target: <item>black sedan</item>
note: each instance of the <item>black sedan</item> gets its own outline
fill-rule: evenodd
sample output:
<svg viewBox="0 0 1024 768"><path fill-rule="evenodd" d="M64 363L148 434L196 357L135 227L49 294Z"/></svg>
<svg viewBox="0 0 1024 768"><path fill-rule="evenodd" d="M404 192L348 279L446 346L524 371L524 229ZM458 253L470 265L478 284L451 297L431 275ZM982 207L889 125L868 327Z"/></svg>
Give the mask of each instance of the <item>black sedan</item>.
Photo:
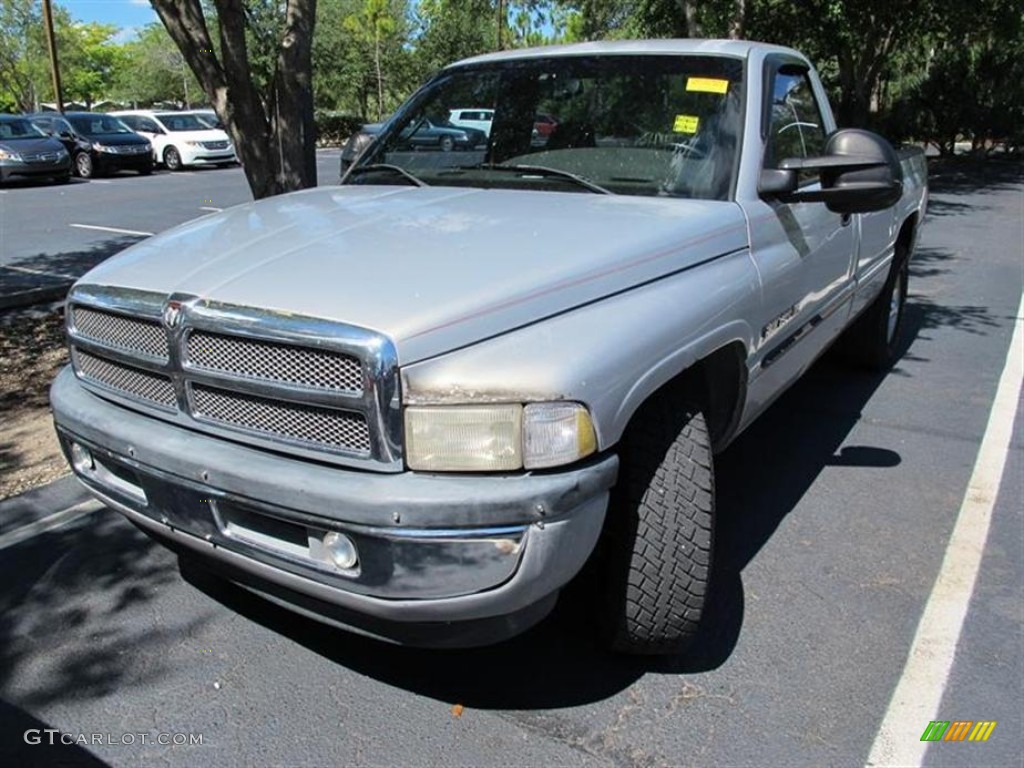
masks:
<svg viewBox="0 0 1024 768"><path fill-rule="evenodd" d="M68 182L70 175L70 161L69 154L59 142L49 137L23 117L8 115L0 115L0 184L13 177L36 178L50 178L59 182Z"/></svg>
<svg viewBox="0 0 1024 768"><path fill-rule="evenodd" d="M75 174L83 178L104 175L121 170L133 170L143 175L152 173L154 165L152 146L147 139L132 131L118 119L101 113L79 112L60 113L41 113L27 116L34 125L60 140L71 155Z"/></svg>

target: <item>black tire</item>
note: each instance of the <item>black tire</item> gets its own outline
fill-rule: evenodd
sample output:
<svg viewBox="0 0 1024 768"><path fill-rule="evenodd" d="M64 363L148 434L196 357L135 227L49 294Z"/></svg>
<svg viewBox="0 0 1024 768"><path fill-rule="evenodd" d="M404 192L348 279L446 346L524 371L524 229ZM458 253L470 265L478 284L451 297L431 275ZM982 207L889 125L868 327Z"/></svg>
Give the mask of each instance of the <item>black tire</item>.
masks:
<svg viewBox="0 0 1024 768"><path fill-rule="evenodd" d="M80 152L74 156L73 164L75 174L81 178L93 178L96 174L94 164L91 157L88 152Z"/></svg>
<svg viewBox="0 0 1024 768"><path fill-rule="evenodd" d="M613 650L631 654L669 654L681 652L695 637L709 592L714 534L714 477L711 444L705 419L699 408L660 396L643 407L634 419L621 444L619 479L613 491L604 542L604 636Z"/></svg>
<svg viewBox="0 0 1024 768"><path fill-rule="evenodd" d="M163 156L164 163L168 170L173 172L181 170L183 166L179 152L174 146L170 146L165 149Z"/></svg>
<svg viewBox="0 0 1024 768"><path fill-rule="evenodd" d="M446 135L442 135L439 140L439 146L442 152L449 152L453 150L455 146L454 139L450 136Z"/></svg>
<svg viewBox="0 0 1024 768"><path fill-rule="evenodd" d="M890 273L880 294L847 331L847 347L857 363L872 370L884 370L891 366L899 356L909 276L909 259L905 248L898 247Z"/></svg>

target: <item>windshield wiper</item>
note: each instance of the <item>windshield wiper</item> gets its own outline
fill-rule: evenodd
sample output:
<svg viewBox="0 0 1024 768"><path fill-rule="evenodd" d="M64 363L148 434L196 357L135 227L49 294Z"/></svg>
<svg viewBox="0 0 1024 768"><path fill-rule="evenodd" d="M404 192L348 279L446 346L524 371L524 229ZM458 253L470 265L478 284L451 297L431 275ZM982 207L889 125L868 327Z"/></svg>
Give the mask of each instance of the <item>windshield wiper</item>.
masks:
<svg viewBox="0 0 1024 768"><path fill-rule="evenodd" d="M419 187L426 187L430 185L408 171L401 167L393 164L378 163L361 166L352 167L348 172L348 176L352 176L368 172L375 172L377 171L390 172L397 174Z"/></svg>
<svg viewBox="0 0 1024 768"><path fill-rule="evenodd" d="M499 164L495 165L479 164L480 165L459 167L459 170L484 170L517 172L526 175L533 174L546 177L565 179L598 194L615 194L609 190L577 174L560 169L546 166L522 164Z"/></svg>

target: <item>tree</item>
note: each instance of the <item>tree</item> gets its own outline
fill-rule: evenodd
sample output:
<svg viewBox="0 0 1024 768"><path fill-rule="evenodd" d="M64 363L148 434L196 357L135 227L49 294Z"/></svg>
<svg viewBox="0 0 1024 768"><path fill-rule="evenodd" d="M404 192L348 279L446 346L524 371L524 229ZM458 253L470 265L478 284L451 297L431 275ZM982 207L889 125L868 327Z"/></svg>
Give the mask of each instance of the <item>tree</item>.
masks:
<svg viewBox="0 0 1024 768"><path fill-rule="evenodd" d="M204 101L202 90L188 66L184 57L160 23L153 23L143 28L135 39L124 45L125 64L122 74L114 88L115 94L121 99L132 103L149 105L158 102L172 101L186 107L197 101Z"/></svg>
<svg viewBox="0 0 1024 768"><path fill-rule="evenodd" d="M64 95L65 99L79 101L91 108L94 103L110 95L116 81L120 79L127 60L124 47L112 42L118 28L112 25L88 23L72 25L58 38Z"/></svg>
<svg viewBox="0 0 1024 768"><path fill-rule="evenodd" d="M419 27L419 33L416 39L416 53L421 73L425 75L460 59L495 50L497 46L497 40L495 8L489 0L420 0L416 16Z"/></svg>
<svg viewBox="0 0 1024 768"><path fill-rule="evenodd" d="M316 185L315 142L311 56L317 0L293 0L250 2L239 0L212 0L212 7L206 7L198 0L152 0L152 5L235 142L252 194L256 199Z"/></svg>

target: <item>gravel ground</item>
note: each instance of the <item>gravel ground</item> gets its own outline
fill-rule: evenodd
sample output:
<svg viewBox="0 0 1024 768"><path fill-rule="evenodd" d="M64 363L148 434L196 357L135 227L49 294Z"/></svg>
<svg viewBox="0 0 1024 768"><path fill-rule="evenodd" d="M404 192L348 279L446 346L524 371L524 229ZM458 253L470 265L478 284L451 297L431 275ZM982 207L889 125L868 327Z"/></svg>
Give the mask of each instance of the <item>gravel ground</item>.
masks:
<svg viewBox="0 0 1024 768"><path fill-rule="evenodd" d="M62 312L57 307L0 314L0 500L49 482L69 471L61 454L54 431L48 401L48 388L58 371L67 361L67 350L64 344Z"/></svg>

